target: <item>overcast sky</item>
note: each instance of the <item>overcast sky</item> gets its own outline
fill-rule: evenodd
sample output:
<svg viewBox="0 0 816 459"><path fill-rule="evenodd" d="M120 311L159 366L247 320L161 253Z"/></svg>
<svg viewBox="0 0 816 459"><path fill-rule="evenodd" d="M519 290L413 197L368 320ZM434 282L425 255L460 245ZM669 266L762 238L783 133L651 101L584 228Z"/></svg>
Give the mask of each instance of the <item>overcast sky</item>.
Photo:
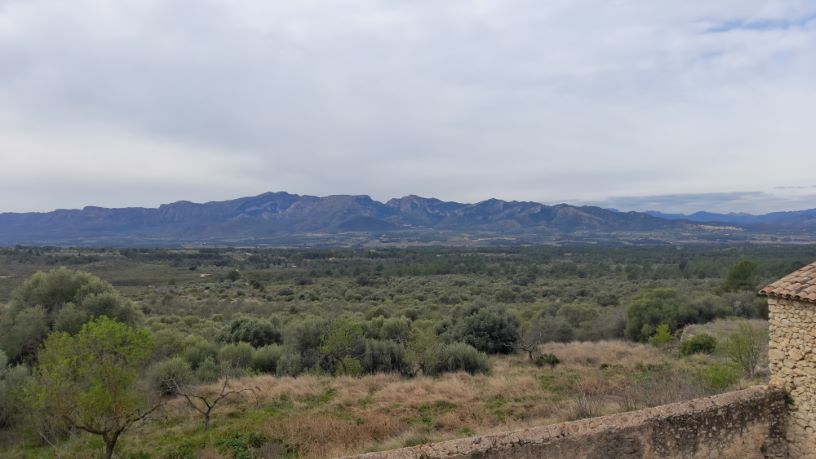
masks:
<svg viewBox="0 0 816 459"><path fill-rule="evenodd" d="M294 0L0 0L0 211L47 210L85 206L151 206L178 200L207 201L282 190L303 194L368 194L379 200L413 194L470 202L493 197L544 202L596 203L622 209L686 212L704 209L758 212L816 207L816 0L592 0Z"/></svg>

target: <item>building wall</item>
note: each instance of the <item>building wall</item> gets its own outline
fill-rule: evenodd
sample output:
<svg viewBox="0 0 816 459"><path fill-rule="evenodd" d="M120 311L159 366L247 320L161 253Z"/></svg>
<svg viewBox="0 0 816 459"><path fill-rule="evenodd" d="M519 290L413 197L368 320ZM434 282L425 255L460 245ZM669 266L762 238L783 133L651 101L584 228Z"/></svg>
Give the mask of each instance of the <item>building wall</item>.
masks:
<svg viewBox="0 0 816 459"><path fill-rule="evenodd" d="M787 436L790 443L790 456L796 458L816 458L816 305L812 304L788 300L769 298L769 331L770 335L769 350L769 362L771 374L771 385L782 387L789 393L791 403L788 409Z"/></svg>
<svg viewBox="0 0 816 459"><path fill-rule="evenodd" d="M787 457L784 422L786 406L786 395L783 391L767 387L754 387L745 390L633 412L533 428L525 430L451 441L358 456L359 459L433 459L437 458L526 459L547 457L567 459L636 458L736 458L743 459Z"/></svg>

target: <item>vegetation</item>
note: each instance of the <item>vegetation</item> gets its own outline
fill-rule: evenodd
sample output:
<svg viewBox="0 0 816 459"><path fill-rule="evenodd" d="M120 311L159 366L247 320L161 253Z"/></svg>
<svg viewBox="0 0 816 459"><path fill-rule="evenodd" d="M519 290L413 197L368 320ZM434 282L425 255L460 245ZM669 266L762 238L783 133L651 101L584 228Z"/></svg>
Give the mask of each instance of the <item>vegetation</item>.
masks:
<svg viewBox="0 0 816 459"><path fill-rule="evenodd" d="M711 354L716 350L717 344L717 339L707 334L700 334L684 340L681 342L680 349L681 354L686 355L699 354L697 353Z"/></svg>
<svg viewBox="0 0 816 459"><path fill-rule="evenodd" d="M0 456L81 456L94 449L125 451L129 457L325 457L640 408L731 389L764 374L765 302L755 296L756 286L794 270L816 256L816 247L585 247L559 247L454 249L304 250L228 249L124 250L33 248L0 249L0 404ZM67 419L51 415L70 408Z"/></svg>
<svg viewBox="0 0 816 459"><path fill-rule="evenodd" d="M763 354L766 350L768 337L766 333L762 330L752 326L748 323L743 321L739 325L737 332L728 337L727 346L728 357L745 372L745 376L749 379L753 379L755 375L757 367Z"/></svg>
<svg viewBox="0 0 816 459"><path fill-rule="evenodd" d="M38 357L38 363L31 391L32 405L46 418L53 418L53 422L63 424L66 429L76 429L102 437L105 448L104 458L111 458L120 436L136 422L143 419L159 407L159 403L151 402L138 387L138 375L150 356L151 346L149 333L143 329L136 329L103 316L85 324L75 336L64 332L56 332L47 339Z"/></svg>

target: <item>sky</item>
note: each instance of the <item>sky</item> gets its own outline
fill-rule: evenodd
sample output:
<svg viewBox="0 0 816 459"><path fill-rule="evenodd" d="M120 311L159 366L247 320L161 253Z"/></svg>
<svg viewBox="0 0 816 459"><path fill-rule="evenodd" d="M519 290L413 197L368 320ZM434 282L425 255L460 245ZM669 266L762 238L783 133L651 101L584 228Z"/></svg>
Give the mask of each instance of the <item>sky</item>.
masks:
<svg viewBox="0 0 816 459"><path fill-rule="evenodd" d="M601 205L626 210L766 212L816 207L814 120L816 99L816 0L719 0L712 2L677 0L321 0L0 0L0 211L45 211L57 208L151 206L179 200L208 201L278 191L317 195L366 194L380 200L412 194L471 203L490 198Z"/></svg>

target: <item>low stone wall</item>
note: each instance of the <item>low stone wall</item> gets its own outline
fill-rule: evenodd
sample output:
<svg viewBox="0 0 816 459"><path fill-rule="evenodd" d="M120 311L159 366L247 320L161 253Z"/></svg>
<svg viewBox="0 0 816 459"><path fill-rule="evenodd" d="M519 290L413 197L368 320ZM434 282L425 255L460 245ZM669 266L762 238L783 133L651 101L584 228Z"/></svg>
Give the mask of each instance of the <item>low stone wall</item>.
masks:
<svg viewBox="0 0 816 459"><path fill-rule="evenodd" d="M632 412L485 436L450 441L358 456L357 459L412 459L461 458L497 459L514 458L529 459L546 457L567 459L636 458L731 458L747 459L773 457L787 457L787 444L785 440L786 394L778 389L762 386L758 386L740 391Z"/></svg>

